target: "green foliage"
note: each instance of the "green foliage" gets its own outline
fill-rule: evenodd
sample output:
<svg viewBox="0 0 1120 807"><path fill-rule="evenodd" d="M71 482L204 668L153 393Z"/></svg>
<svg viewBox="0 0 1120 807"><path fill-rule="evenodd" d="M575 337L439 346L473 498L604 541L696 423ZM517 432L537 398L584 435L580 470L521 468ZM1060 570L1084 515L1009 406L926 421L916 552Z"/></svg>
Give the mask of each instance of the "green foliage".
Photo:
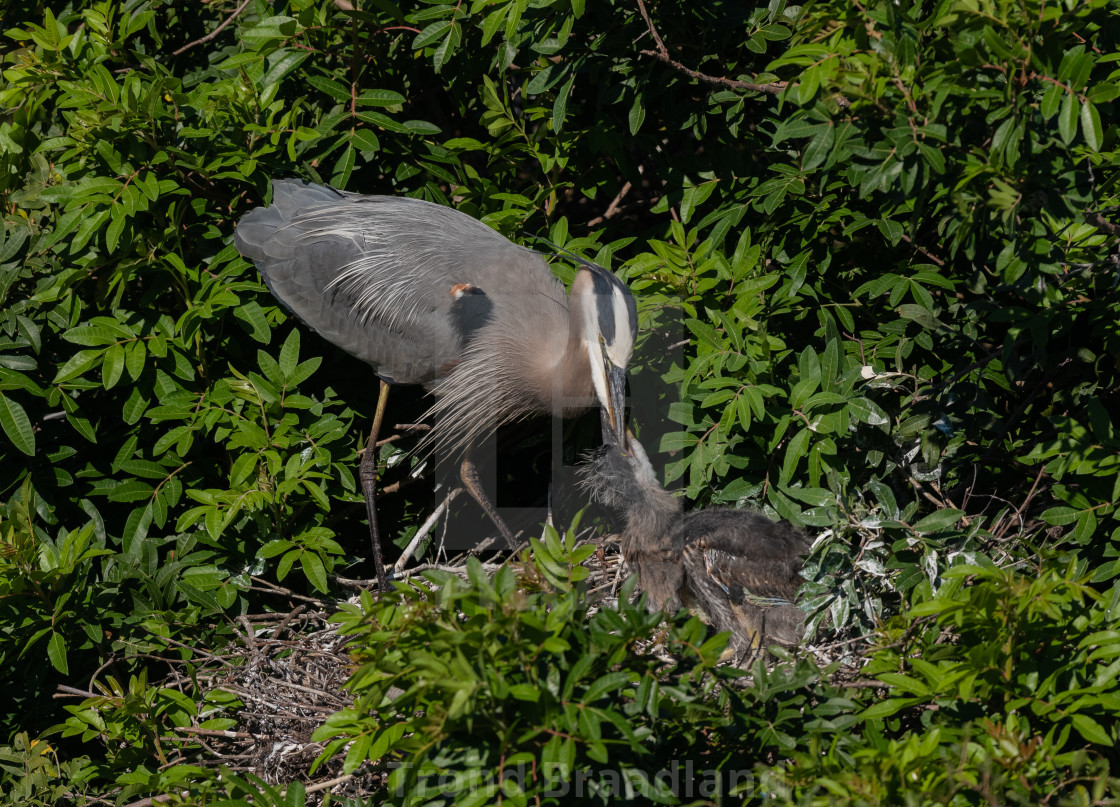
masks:
<svg viewBox="0 0 1120 807"><path fill-rule="evenodd" d="M792 759L806 725L818 725L848 764L847 795L879 775L905 801L910 760L997 758L1001 747L991 726L913 733L908 714L943 716L958 672L932 683L910 664L962 664L966 633L987 648L1003 645L964 618L939 615L948 598L1008 597L986 568L1076 557L1076 588L1040 581L1042 601L1085 602L1089 621L1104 619L1093 593L1120 573L1120 437L1120 295L1117 284L1117 2L823 2L809 5L559 0L371 3L352 10L309 0L184 6L163 0L38 4L15 0L6 7L0 126L0 683L13 698L0 704L11 753L37 772L19 798L46 799L47 770L84 781L82 733L60 739L58 764L31 753L30 736L71 719L49 696L60 681L86 682L110 660L122 668L116 680L144 680L144 656L225 641L227 617L269 606L254 576L320 597L341 563L361 562L367 545L353 470L372 402L369 372L293 324L229 242L235 220L268 197L268 177L296 174L362 192L407 194L453 205L516 237L533 233L620 270L639 296L644 333L680 330L685 350L666 375L660 402L674 428L658 445L691 501L759 507L818 532L806 594L814 625L858 635L911 608L910 654L891 671L931 690L884 721L880 734L844 735L854 709L804 661L763 674L741 698L788 704L766 753ZM1112 684L1103 680L1048 728L1020 707L999 736L1035 736L1050 762L1012 760L1007 767L1074 790L1114 758L1092 744ZM564 599L569 565L547 543L534 547L541 605ZM446 595L476 611L439 641L484 639L481 578ZM490 587L507 624L522 626L506 574ZM561 614L568 650L548 650L548 659L569 664L589 647ZM1048 621L994 624L1050 647ZM141 721L120 723L120 742L155 753ZM1004 706L1020 687L996 677L986 698ZM951 799L975 793L945 773L936 790ZM635 373L657 365L652 335L635 356ZM608 753L633 744L612 722L605 726ZM930 640L924 627L938 617L959 642ZM961 587L960 562L986 570L979 585ZM244 779L212 791L240 799L256 785ZM405 492L405 523L428 503ZM430 617L418 592L392 596ZM635 637L647 617L621 609ZM1020 786L989 771L993 792ZM389 523L400 542L416 524ZM1090 648L1066 650L1093 668Z"/></svg>
<svg viewBox="0 0 1120 807"><path fill-rule="evenodd" d="M17 805L40 805L44 807L61 803L65 797L73 795L89 778L85 760L60 760L56 751L50 744L41 740L31 739L26 732L20 732L11 737L11 745L0 746L0 779L5 785L5 803Z"/></svg>
<svg viewBox="0 0 1120 807"><path fill-rule="evenodd" d="M1090 587L1083 566L1048 567L1033 575L1001 570L989 563L983 567L959 565L946 572L951 581L971 583L915 607L883 635L890 642L875 652L863 672L886 690L887 698L865 698L860 715L862 743L836 743L825 753L803 755L783 773L779 788L790 801L806 804L986 804L994 798L1003 803L1036 804L1057 799L1070 804L1113 803L1120 795L1120 778L1115 777L1116 749L1120 735L1114 717L1119 701L1116 684L1120 653L1120 586L1104 597Z"/></svg>
<svg viewBox="0 0 1120 807"><path fill-rule="evenodd" d="M703 626L695 617L670 626L662 641L677 660L667 668L656 655L641 651L638 644L657 631L662 615L645 610L645 596L632 603L633 582L624 587L617 609L593 609L577 582L588 570L575 564L595 551L592 545L576 547L574 528L563 538L549 529L544 541L522 555L520 576L511 565L502 565L490 581L478 559L469 559L466 582L448 572L426 572L429 583L398 583L392 593L374 600L365 594L360 606L346 606L337 618L343 633L354 636L349 649L359 665L348 685L356 696L355 706L329 718L313 738L327 741L321 759L346 751L345 770L353 771L366 761L397 764L387 783L389 803L421 804L449 789L453 804L509 799L513 803L567 803L578 796L590 803L607 803L621 797L667 798L653 775L676 759L706 759L709 767L720 771L745 757L730 741L726 707L734 697L724 690L715 698L712 689L731 674L714 666L727 643L725 633L705 640ZM576 785L576 775L591 774L586 784ZM706 733L691 732L693 725L705 725Z"/></svg>

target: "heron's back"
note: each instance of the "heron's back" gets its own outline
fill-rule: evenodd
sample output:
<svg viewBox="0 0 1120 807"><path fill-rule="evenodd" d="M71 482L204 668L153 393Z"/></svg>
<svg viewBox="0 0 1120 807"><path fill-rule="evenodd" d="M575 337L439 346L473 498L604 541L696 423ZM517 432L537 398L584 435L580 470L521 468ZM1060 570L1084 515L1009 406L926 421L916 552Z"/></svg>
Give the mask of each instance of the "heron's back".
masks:
<svg viewBox="0 0 1120 807"><path fill-rule="evenodd" d="M494 307L508 307L511 299L524 298L539 306L542 294L567 309L564 291L539 255L513 244L478 220L447 207L409 198L346 193L296 180L275 180L272 206L254 209L241 220L234 235L239 253L254 262L272 293L304 323L342 349L371 364L384 379L400 383L425 383L447 376L459 362L465 343L490 321Z"/></svg>

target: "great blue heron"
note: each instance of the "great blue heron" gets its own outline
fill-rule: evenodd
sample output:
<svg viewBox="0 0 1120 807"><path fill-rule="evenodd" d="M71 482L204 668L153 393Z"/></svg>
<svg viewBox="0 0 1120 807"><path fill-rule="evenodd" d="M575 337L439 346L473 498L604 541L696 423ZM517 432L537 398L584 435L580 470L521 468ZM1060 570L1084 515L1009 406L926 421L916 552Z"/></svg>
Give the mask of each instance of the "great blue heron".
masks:
<svg viewBox="0 0 1120 807"><path fill-rule="evenodd" d="M481 488L469 451L501 424L535 413L575 414L599 403L607 414L611 433L623 434L625 372L636 334L636 306L627 286L604 268L581 260L569 298L540 255L510 242L485 224L454 209L411 198L347 193L297 180L274 180L272 206L255 208L242 218L233 237L238 251L255 264L274 296L306 325L348 353L371 364L381 380L377 409L360 468L377 576L382 590L386 581L375 515L376 444L390 384L423 384L434 393L433 427L421 445L460 459L463 483L512 545L513 537Z"/></svg>
<svg viewBox="0 0 1120 807"><path fill-rule="evenodd" d="M801 582L802 556L810 550L809 540L791 524L776 522L757 512L715 507L683 514L680 500L662 487L640 442L630 436L625 448L610 443L611 435L604 431L604 444L581 470L583 484L594 499L621 514L627 522L620 539L623 558L639 575L639 584L656 606L671 613L683 606L696 611L719 630L729 631L737 660L771 643L794 645L800 639L804 614L793 602Z"/></svg>

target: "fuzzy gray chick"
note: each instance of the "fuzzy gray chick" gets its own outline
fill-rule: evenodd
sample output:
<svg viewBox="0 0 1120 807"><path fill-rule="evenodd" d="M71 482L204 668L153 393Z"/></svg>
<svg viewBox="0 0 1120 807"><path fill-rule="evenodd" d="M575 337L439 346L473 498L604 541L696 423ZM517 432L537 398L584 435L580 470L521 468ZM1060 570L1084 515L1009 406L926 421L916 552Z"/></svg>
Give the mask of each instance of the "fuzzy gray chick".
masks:
<svg viewBox="0 0 1120 807"><path fill-rule="evenodd" d="M714 507L684 514L680 501L661 486L642 444L630 437L625 448L613 444L605 433L605 443L581 470L582 483L593 499L622 515L626 523L620 539L623 557L639 577L639 585L659 608L671 612L685 606L721 631L731 632L733 658L740 663L770 644L795 645L801 637L804 613L793 603L802 580L799 573L811 543L801 531L786 522L776 522L757 512Z"/></svg>

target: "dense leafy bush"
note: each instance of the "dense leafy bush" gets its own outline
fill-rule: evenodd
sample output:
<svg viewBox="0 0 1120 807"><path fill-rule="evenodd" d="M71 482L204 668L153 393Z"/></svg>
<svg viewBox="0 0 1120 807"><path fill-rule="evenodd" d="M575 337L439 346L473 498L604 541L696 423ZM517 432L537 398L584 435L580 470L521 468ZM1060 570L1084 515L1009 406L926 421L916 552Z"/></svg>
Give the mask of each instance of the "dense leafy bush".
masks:
<svg viewBox="0 0 1120 807"><path fill-rule="evenodd" d="M363 573L367 542L353 469L372 405L369 370L295 326L229 244L235 220L268 197L268 177L298 174L356 191L410 194L457 206L511 235L535 233L617 269L640 297L646 342L633 367L647 388L664 332L682 328L684 354L654 387L673 430L656 446L692 501L761 507L821 533L808 569L813 621L856 636L903 612L893 698L911 699L874 732L841 731L860 712L802 661L785 670L812 721L799 729L839 753L808 765L805 776L838 776L837 793L855 793L875 776L916 789L906 759L996 758L1012 734L1043 756L1006 763L1072 793L1084 776L1103 783L1114 739L1098 711L1116 689L1106 673L1077 706L983 726L972 712L938 734L911 730L949 712L967 634L994 648L1012 627L940 615L948 596L980 608L1022 584L987 566L1073 569L1066 583L1043 575L1041 601L1061 601L1043 622L1025 618L1001 663L1025 663L1029 647L1055 648L1063 613L1107 634L1115 617L1097 601L1120 570L1120 437L1120 292L1117 285L1117 2L826 2L804 5L570 0L374 3L251 0L195 6L148 0L40 4L14 0L6 6L0 110L0 433L0 658L5 778L51 769L83 789L94 736L51 739L57 766L30 739L67 717L51 694L59 682L140 681L153 656L182 658L231 636L225 618L329 594L342 563ZM406 487L385 505L398 544L410 538L429 497ZM985 681L985 709L1032 692L999 677ZM986 570L976 585L958 588L961 562ZM977 795L946 772L936 792ZM794 731L773 756L801 760ZM988 786L1013 792L1022 778L1009 773ZM381 459L407 469L395 444L385 445ZM1096 664L1094 643L1067 649ZM448 589L466 603L477 590Z"/></svg>
<svg viewBox="0 0 1120 807"><path fill-rule="evenodd" d="M466 582L449 573L427 573L435 587L414 582L374 601L366 594L361 607L347 607L339 617L343 631L354 636L358 667L349 684L358 696L354 708L332 716L317 733L323 739L337 737L324 750L326 757L346 747L347 769L384 758L399 764L387 781L387 801L422 805L446 789L455 803L487 803L505 796L514 804L596 802L655 795L665 786L655 777L675 760L690 759L719 773L733 766L750 771L744 751L734 740L733 723L746 715L727 706L734 696L724 688L719 699L708 698L713 685L730 674L714 665L727 643L726 634L704 640L704 626L695 618L670 630L664 644L681 659L667 673L657 655L637 652L637 645L656 632L662 617L629 600L634 585L625 586L619 608L591 611L577 584L588 569L568 564L593 554L595 546L575 547L574 529L563 540L552 530L523 557L521 581L512 566L502 566L490 581L477 558L468 561Z"/></svg>
<svg viewBox="0 0 1120 807"><path fill-rule="evenodd" d="M1104 598L1090 587L1082 565L1050 566L1030 575L1002 570L989 563L984 568L959 565L947 572L950 582L937 598L918 605L882 637L888 643L874 653L864 670L887 695L881 699L864 697L859 742L846 739L827 748L815 742L771 783L797 803L916 804L1054 803L1115 803L1120 797L1120 778L1115 777L1119 731L1114 716L1119 701L1115 683L1120 637L1116 630L1120 588L1116 587Z"/></svg>

